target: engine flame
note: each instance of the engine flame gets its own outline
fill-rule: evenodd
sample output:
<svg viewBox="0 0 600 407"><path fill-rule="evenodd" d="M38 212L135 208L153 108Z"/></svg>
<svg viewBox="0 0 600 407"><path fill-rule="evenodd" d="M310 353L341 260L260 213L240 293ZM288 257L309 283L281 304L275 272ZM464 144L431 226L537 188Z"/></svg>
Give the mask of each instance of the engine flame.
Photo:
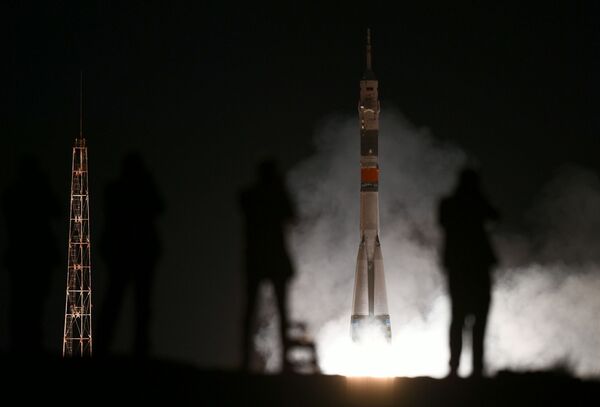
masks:
<svg viewBox="0 0 600 407"><path fill-rule="evenodd" d="M391 343L386 340L381 334L381 330L377 327L366 327L360 342L353 342L348 332L347 321L343 321L346 329L341 329L341 323L331 324L321 337L319 350L320 366L323 373L341 375L351 377L374 377L378 378L403 376L410 377L420 376L443 377L447 374L447 352L445 346L439 346L439 336L433 335L430 327L413 325L399 331L395 331Z"/></svg>

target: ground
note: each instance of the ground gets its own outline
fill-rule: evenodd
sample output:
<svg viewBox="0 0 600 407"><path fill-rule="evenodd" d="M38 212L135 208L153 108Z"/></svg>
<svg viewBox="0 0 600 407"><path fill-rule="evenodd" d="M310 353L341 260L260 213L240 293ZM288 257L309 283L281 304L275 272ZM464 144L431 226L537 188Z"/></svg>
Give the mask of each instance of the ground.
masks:
<svg viewBox="0 0 600 407"><path fill-rule="evenodd" d="M426 377L381 379L349 378L338 376L288 374L284 375L267 375L249 374L233 371L203 370L195 367L166 362L123 359L76 361L57 359L18 360L14 358L5 358L2 363L3 369L4 397L22 404L36 401L86 404L113 403L168 402L170 406L191 403L200 406L243 405L270 406L439 406L491 406L596 405L600 399L600 381L576 379L560 372L540 372L522 373L502 372L493 377L480 379L434 379Z"/></svg>

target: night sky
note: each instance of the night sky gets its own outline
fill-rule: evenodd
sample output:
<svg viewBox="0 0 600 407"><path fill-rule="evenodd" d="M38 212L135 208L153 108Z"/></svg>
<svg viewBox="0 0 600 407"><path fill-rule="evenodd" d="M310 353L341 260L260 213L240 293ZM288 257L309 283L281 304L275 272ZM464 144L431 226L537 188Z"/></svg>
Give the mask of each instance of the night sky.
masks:
<svg viewBox="0 0 600 407"><path fill-rule="evenodd" d="M526 227L523 216L541 189L562 166L569 164L600 172L599 148L600 120L596 110L600 100L600 32L597 27L600 9L570 2L538 8L497 6L486 8L397 5L397 11L373 6L281 5L261 8L253 2L241 7L233 4L131 2L88 2L12 3L8 8L8 35L3 59L9 70L4 75L2 120L0 189L14 178L19 156L27 151L38 155L67 214L72 143L79 130L79 73L84 72L84 130L89 146L92 224L92 240L102 235L103 227L102 199L105 185L118 175L122 156L133 149L142 152L168 205L160 223L164 249L155 288L154 346L156 355L190 361L205 366L235 367L239 360L242 297L241 218L236 200L238 191L252 181L257 160L269 153L277 157L286 171L312 155L315 128L333 114L355 116L359 81L364 65L364 39L367 26L373 30L374 68L379 80L382 107L395 106L416 126L429 128L436 139L458 145L480 163L486 189L503 213L503 228L520 230ZM62 328L65 267L57 269L47 310L46 347L59 352ZM95 305L102 307L105 265L96 250L93 261ZM67 221L56 225L57 239L67 247ZM117 348L127 350L131 339L130 330L124 329ZM0 296L0 324L6 324L6 301ZM0 239L4 251L5 234Z"/></svg>

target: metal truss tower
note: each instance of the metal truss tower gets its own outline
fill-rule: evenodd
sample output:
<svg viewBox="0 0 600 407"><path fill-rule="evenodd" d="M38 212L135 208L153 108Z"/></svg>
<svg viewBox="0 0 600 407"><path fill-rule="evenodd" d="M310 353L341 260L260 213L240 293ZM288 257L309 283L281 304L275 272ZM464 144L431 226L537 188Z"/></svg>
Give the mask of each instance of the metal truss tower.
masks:
<svg viewBox="0 0 600 407"><path fill-rule="evenodd" d="M80 99L80 134L75 140L72 155L72 167L69 224L68 263L65 309L63 346L63 357L88 357L92 355L92 299L89 212L88 169L88 156L86 142L82 131L81 98Z"/></svg>

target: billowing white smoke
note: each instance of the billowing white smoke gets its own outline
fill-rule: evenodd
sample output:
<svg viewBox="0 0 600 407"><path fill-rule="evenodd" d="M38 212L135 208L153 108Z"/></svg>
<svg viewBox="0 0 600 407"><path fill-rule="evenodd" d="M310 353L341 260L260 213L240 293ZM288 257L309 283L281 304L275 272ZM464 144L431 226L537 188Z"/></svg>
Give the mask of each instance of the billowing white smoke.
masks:
<svg viewBox="0 0 600 407"><path fill-rule="evenodd" d="M499 280L495 293L488 335L488 360L492 369L537 370L557 368L565 369L581 377L598 377L600 373L600 269L593 265L578 267L557 263L544 266L533 264L526 267L506 270L505 276Z"/></svg>
<svg viewBox="0 0 600 407"><path fill-rule="evenodd" d="M439 144L425 129L417 129L396 112L385 110L382 114L379 148L381 173L380 194L381 243L383 252L394 344L394 348L408 351L413 355L417 354L410 346L417 336L435 349L421 349L430 361L435 351L438 358L434 366L423 364L416 370L414 361L404 374L444 374L447 356L445 329L439 329L447 324L447 309L443 297L443 280L437 265L437 249L438 231L435 218L437 199L447 193L453 185L455 175L465 156L458 148ZM317 154L296 168L289 177L303 221L295 230L291 243L298 271L292 294L293 317L309 322L316 335L322 368L327 372L336 373L335 361L327 363L331 353L343 348L349 332L350 312L359 235L359 147L358 124L356 119L339 118L331 120L317 134Z"/></svg>
<svg viewBox="0 0 600 407"><path fill-rule="evenodd" d="M600 377L600 257L600 180L595 173L572 166L564 166L550 179L528 214L531 231L528 238L508 234L497 236L497 248L505 266L497 271L497 280L488 339L489 361L493 368L532 369L564 368L581 377Z"/></svg>
<svg viewBox="0 0 600 407"><path fill-rule="evenodd" d="M415 128L399 113L387 108L382 112L379 153L381 170L380 195L381 244L383 252L393 339L393 374L410 376L425 375L440 377L447 373L449 310L442 271L438 263L439 230L435 220L438 200L453 188L457 172L465 160L465 154L455 146L440 144L424 129ZM302 218L292 233L290 245L297 271L290 298L293 319L305 321L316 338L321 367L327 373L344 373L340 358L349 345L350 313L356 257L359 240L359 141L357 119L333 118L316 133L316 154L289 173L290 185ZM499 252L505 266L498 271L487 337L487 361L491 373L500 369L543 369L565 364L580 376L600 375L600 321L593 316L600 315L600 272L594 263L580 265L575 269L554 259L545 265L537 264L534 247L548 247L517 236L497 236ZM267 357L267 368L275 368L278 361L272 340L265 342L265 338L275 333L276 320L260 332L257 339ZM564 210L561 199L550 200L545 197L543 203L532 217L542 219L551 212ZM587 211L600 197L600 187L587 178L585 185ZM469 373L468 340L460 373ZM538 228L544 242L552 242L546 229ZM543 222L553 232L558 226ZM592 242L580 242L589 248ZM570 194L582 192L575 188Z"/></svg>

